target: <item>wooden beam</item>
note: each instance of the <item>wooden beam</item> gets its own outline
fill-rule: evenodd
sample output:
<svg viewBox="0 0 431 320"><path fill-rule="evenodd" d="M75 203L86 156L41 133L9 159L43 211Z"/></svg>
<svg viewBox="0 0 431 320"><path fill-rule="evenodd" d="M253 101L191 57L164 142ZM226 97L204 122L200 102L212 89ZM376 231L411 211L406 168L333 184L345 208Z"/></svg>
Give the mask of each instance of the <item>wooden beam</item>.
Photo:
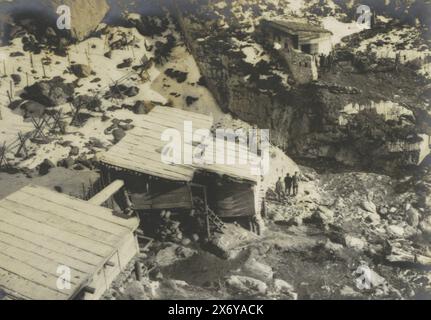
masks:
<svg viewBox="0 0 431 320"><path fill-rule="evenodd" d="M87 201L90 203L96 205L101 205L105 202L117 192L124 186L124 181L122 180L116 180L113 182L97 194Z"/></svg>
<svg viewBox="0 0 431 320"><path fill-rule="evenodd" d="M94 294L96 292L96 288L89 286L85 286L83 289L83 291L90 294Z"/></svg>
<svg viewBox="0 0 431 320"><path fill-rule="evenodd" d="M105 266L114 267L115 265L116 264L110 261L107 261L105 264Z"/></svg>

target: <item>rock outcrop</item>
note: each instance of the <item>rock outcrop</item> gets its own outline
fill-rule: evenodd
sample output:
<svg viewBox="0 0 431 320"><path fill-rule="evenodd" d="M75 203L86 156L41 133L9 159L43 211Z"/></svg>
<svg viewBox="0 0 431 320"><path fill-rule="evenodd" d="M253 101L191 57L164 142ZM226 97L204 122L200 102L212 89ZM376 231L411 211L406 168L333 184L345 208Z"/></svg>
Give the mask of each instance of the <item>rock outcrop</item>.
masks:
<svg viewBox="0 0 431 320"><path fill-rule="evenodd" d="M371 56L366 58L371 67L365 71L361 69L354 54L349 53L349 49L337 53L331 70L322 71L318 82L305 85L295 84L287 67L283 66L259 38L257 17L254 26L249 26L246 19L233 14L229 4L221 10L202 4L191 8L182 3L177 9L177 16L189 48L193 54L210 90L223 110L259 127L270 129L272 142L293 156L313 160L328 160L359 168L373 168L390 172L402 166L419 165L429 152L430 118L427 100L420 98L420 89L426 82L413 71L404 65L396 70L393 62L385 62L385 71L375 68L382 62ZM252 56L243 50L248 46L263 49L260 55ZM243 10L254 12L255 5L251 5ZM227 22L220 27L220 15ZM346 71L344 65L349 65L353 71ZM248 28L255 32L243 31Z"/></svg>
<svg viewBox="0 0 431 320"><path fill-rule="evenodd" d="M0 44L4 43L15 35L22 28L35 36L40 40L54 42L56 38L66 37L78 41L85 39L91 32L95 30L108 12L110 7L106 0L94 0L90 1L84 0L34 0L30 2L25 0L15 0L6 2L0 2L0 37L3 38ZM62 5L70 7L71 23L71 30L59 30L57 27L57 21L60 16L57 12L58 7Z"/></svg>

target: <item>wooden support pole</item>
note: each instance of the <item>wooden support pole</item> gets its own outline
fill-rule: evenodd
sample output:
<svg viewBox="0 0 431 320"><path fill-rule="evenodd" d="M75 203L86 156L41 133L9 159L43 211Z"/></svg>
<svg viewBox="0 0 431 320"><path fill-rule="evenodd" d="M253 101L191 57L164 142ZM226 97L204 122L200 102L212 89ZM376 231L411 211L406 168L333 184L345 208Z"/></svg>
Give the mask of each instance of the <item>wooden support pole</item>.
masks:
<svg viewBox="0 0 431 320"><path fill-rule="evenodd" d="M95 288L90 286L87 286L83 288L83 291L90 294L94 294L96 291L96 289Z"/></svg>
<svg viewBox="0 0 431 320"><path fill-rule="evenodd" d="M84 200L88 200L86 199L87 197L87 196L86 192L87 194L86 190L85 185L86 184L82 183L82 189L83 197L82 195L83 199Z"/></svg>
<svg viewBox="0 0 431 320"><path fill-rule="evenodd" d="M135 271L136 279L137 281L141 281L142 279L142 267L140 262L139 261L135 261Z"/></svg>
<svg viewBox="0 0 431 320"><path fill-rule="evenodd" d="M10 104L12 101L12 97L10 92L9 91L9 90L6 91L9 101Z"/></svg>
<svg viewBox="0 0 431 320"><path fill-rule="evenodd" d="M43 77L46 78L47 78L44 64L42 63L44 62L41 62L43 71Z"/></svg>

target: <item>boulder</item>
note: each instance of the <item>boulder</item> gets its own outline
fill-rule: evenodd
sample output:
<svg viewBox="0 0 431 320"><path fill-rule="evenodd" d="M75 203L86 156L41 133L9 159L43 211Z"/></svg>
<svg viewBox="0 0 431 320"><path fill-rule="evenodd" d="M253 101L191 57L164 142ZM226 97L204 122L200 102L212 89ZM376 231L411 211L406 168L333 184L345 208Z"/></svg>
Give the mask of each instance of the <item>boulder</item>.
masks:
<svg viewBox="0 0 431 320"><path fill-rule="evenodd" d="M287 282L281 279L274 279L274 289L277 294L282 294L288 296L289 298L293 300L297 300L298 296L298 295L294 290L293 286Z"/></svg>
<svg viewBox="0 0 431 320"><path fill-rule="evenodd" d="M376 205L372 202L366 200L361 203L361 207L366 211L373 213L376 213L377 211Z"/></svg>
<svg viewBox="0 0 431 320"><path fill-rule="evenodd" d="M151 111L154 107L154 105L150 102L139 100L140 101L136 101L135 105L133 107L133 112L136 114L146 114Z"/></svg>
<svg viewBox="0 0 431 320"><path fill-rule="evenodd" d="M55 77L48 81L41 81L36 83L31 86L25 88L25 94L28 99L33 100L40 103L45 106L52 107L67 103L74 92L74 88L72 84L67 84L63 82L65 80L60 77Z"/></svg>
<svg viewBox="0 0 431 320"><path fill-rule="evenodd" d="M124 91L124 94L128 97L133 97L139 94L139 88L135 86L132 86L128 88Z"/></svg>
<svg viewBox="0 0 431 320"><path fill-rule="evenodd" d="M262 281L251 277L235 275L231 275L226 281L228 286L236 291L246 294L265 294L268 288L268 286Z"/></svg>
<svg viewBox="0 0 431 320"><path fill-rule="evenodd" d="M197 253L197 251L190 248L174 244L171 244L165 248L158 251L155 257L155 261L159 267L163 267L171 265L178 261L183 260L189 258Z"/></svg>
<svg viewBox="0 0 431 320"><path fill-rule="evenodd" d="M47 159L46 159L40 164L39 169L39 173L40 175L44 175L48 174L50 169L56 167L54 163L51 160Z"/></svg>
<svg viewBox="0 0 431 320"><path fill-rule="evenodd" d="M330 239L326 239L326 240L323 246L326 250L336 255L341 255L344 249L343 245L340 245L342 244L332 242Z"/></svg>
<svg viewBox="0 0 431 320"><path fill-rule="evenodd" d="M20 52L21 51L18 51L10 53L10 55L8 56L13 57L17 57L24 56L24 53Z"/></svg>
<svg viewBox="0 0 431 320"><path fill-rule="evenodd" d="M78 156L79 154L79 148L76 146L72 146L69 153L70 156Z"/></svg>
<svg viewBox="0 0 431 320"><path fill-rule="evenodd" d="M30 1L26 0L10 0L8 1L0 1L0 45L3 40L7 41L22 34L23 28L28 34L23 39L33 39L24 43L24 50L30 50L36 53L40 53L40 44L49 44L56 45L56 54L65 54L64 45L70 42L70 40L76 40L80 41L89 36L91 32L95 31L97 27L109 10L108 0L34 0ZM56 12L61 5L69 6L71 19L71 28L62 30L58 29L56 25L60 15Z"/></svg>
<svg viewBox="0 0 431 320"><path fill-rule="evenodd" d="M68 157L59 161L58 166L60 166L66 168L72 168L75 163L74 159L70 157Z"/></svg>
<svg viewBox="0 0 431 320"><path fill-rule="evenodd" d="M126 134L124 130L120 128L116 128L118 129L114 129L112 132L114 139L115 143L119 142L122 139L126 136Z"/></svg>
<svg viewBox="0 0 431 320"><path fill-rule="evenodd" d="M370 213L366 218L365 220L370 223L374 225L374 224L378 224L382 221L381 220L380 216L376 213Z"/></svg>
<svg viewBox="0 0 431 320"><path fill-rule="evenodd" d="M419 225L420 230L422 231L425 236L431 236L431 215L421 221Z"/></svg>
<svg viewBox="0 0 431 320"><path fill-rule="evenodd" d="M71 37L78 40L83 40L93 31L94 31L105 16L109 10L108 0L94 0L90 1L86 0L36 0L41 3L43 9L54 15L58 20L57 9L60 5L66 5L70 8L72 21L71 26Z"/></svg>
<svg viewBox="0 0 431 320"><path fill-rule="evenodd" d="M22 80L20 75L18 74L12 74L11 77L15 85L17 85L21 83L21 79Z"/></svg>
<svg viewBox="0 0 431 320"><path fill-rule="evenodd" d="M345 238L345 242L347 247L352 249L356 251L362 251L366 248L367 244L365 240L350 235L346 235Z"/></svg>
<svg viewBox="0 0 431 320"><path fill-rule="evenodd" d="M354 298L358 298L362 296L361 293L358 292L353 289L352 287L348 286L345 285L344 287L340 289L340 295L345 298L351 299Z"/></svg>
<svg viewBox="0 0 431 320"><path fill-rule="evenodd" d="M387 233L393 237L398 238L402 238L404 235L404 228L400 226L396 225L389 225L387 228Z"/></svg>
<svg viewBox="0 0 431 320"><path fill-rule="evenodd" d="M242 268L243 271L250 276L266 282L267 282L273 279L273 271L271 267L267 265L257 261L253 258L249 258L244 264Z"/></svg>
<svg viewBox="0 0 431 320"><path fill-rule="evenodd" d="M187 106L190 106L195 102L199 100L199 98L191 96L187 96L186 98L186 102Z"/></svg>
<svg viewBox="0 0 431 320"><path fill-rule="evenodd" d="M130 300L149 300L149 298L150 298L146 292L144 287L143 284L138 281L134 281L128 285L124 291L123 295L125 299Z"/></svg>
<svg viewBox="0 0 431 320"><path fill-rule="evenodd" d="M131 66L133 61L133 59L129 58L125 59L124 58L123 62L117 65L117 68L120 69L126 68Z"/></svg>
<svg viewBox="0 0 431 320"><path fill-rule="evenodd" d="M84 95L80 95L75 98L74 98L72 103L75 108L80 109L80 108L84 108L91 111L100 111L102 106L102 102L99 98L92 96Z"/></svg>
<svg viewBox="0 0 431 320"><path fill-rule="evenodd" d="M378 212L382 217L386 217L388 215L389 211L389 209L385 206L381 206L383 207L380 207Z"/></svg>
<svg viewBox="0 0 431 320"><path fill-rule="evenodd" d="M139 88L135 86L129 86L122 84L118 84L120 85L115 85L110 87L109 91L105 94L105 98L108 99L123 99L126 97L133 97L139 94Z"/></svg>
<svg viewBox="0 0 431 320"><path fill-rule="evenodd" d="M32 117L37 118L42 117L45 112L46 107L43 105L37 102L33 101L29 100L31 101L25 101L20 107L24 114L23 113L24 118L30 118Z"/></svg>
<svg viewBox="0 0 431 320"><path fill-rule="evenodd" d="M75 64L71 66L71 70L76 77L80 78L84 78L88 77L92 74L92 70L90 66L81 64Z"/></svg>
<svg viewBox="0 0 431 320"><path fill-rule="evenodd" d="M310 220L313 223L320 225L325 225L333 222L334 216L334 212L326 207L322 206L319 206L315 212L311 215Z"/></svg>
<svg viewBox="0 0 431 320"><path fill-rule="evenodd" d="M419 211L412 207L410 207L408 211L407 209L406 216L406 221L409 225L413 227L417 227L419 225L420 217L421 217Z"/></svg>

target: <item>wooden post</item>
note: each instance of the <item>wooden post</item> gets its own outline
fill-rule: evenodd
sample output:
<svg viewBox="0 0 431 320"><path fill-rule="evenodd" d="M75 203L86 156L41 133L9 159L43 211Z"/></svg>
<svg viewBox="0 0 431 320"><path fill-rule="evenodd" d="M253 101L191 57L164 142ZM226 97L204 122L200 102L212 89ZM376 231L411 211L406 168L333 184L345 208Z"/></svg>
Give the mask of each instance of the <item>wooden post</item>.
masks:
<svg viewBox="0 0 431 320"><path fill-rule="evenodd" d="M87 286L83 288L83 291L90 294L94 294L96 291L96 289L95 288L90 286Z"/></svg>
<svg viewBox="0 0 431 320"><path fill-rule="evenodd" d="M134 265L136 278L137 281L141 281L142 279L142 267L140 262L139 261L135 261L135 267Z"/></svg>
<svg viewBox="0 0 431 320"><path fill-rule="evenodd" d="M203 186L204 200L205 209L206 213L206 225L208 240L211 239L211 227L210 229L209 208L207 202L207 190L205 186Z"/></svg>
<svg viewBox="0 0 431 320"><path fill-rule="evenodd" d="M90 177L89 182L89 197L93 197L94 195L93 183Z"/></svg>
<svg viewBox="0 0 431 320"><path fill-rule="evenodd" d="M43 61L41 61L43 72L43 77L46 78L47 78L44 64L43 65Z"/></svg>
<svg viewBox="0 0 431 320"><path fill-rule="evenodd" d="M122 180L116 180L113 182L105 188L88 200L88 202L100 206L110 198L124 186L124 181Z"/></svg>
<svg viewBox="0 0 431 320"><path fill-rule="evenodd" d="M10 90L7 90L7 94L10 104L12 101L12 97L10 92L8 91Z"/></svg>
<svg viewBox="0 0 431 320"><path fill-rule="evenodd" d="M13 91L14 84L12 80L10 80L10 92L12 100L14 96L14 89Z"/></svg>
<svg viewBox="0 0 431 320"><path fill-rule="evenodd" d="M86 197L87 199L86 192L85 185L86 184L82 183L82 188L83 196L83 200L87 200Z"/></svg>
<svg viewBox="0 0 431 320"><path fill-rule="evenodd" d="M135 56L134 47L135 39L135 35L133 38L131 49L132 47L132 52L134 62L136 58Z"/></svg>
<svg viewBox="0 0 431 320"><path fill-rule="evenodd" d="M85 50L86 57L87 57L88 64L90 67L91 61L89 55L89 54L88 50Z"/></svg>
<svg viewBox="0 0 431 320"><path fill-rule="evenodd" d="M211 238L211 234L210 225L209 216L208 207L206 210L206 218L205 216L206 222L206 228L208 240L212 239Z"/></svg>

